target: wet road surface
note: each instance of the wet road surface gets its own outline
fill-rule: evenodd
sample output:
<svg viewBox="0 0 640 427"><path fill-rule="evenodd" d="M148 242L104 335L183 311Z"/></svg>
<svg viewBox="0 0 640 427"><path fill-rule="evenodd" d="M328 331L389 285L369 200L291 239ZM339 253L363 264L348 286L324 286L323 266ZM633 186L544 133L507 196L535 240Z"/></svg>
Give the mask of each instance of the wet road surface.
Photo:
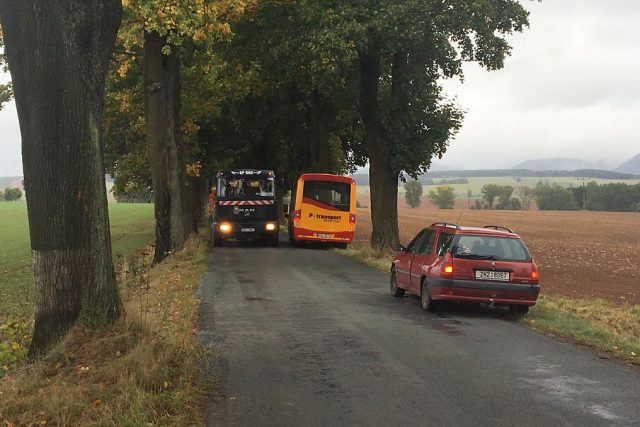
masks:
<svg viewBox="0 0 640 427"><path fill-rule="evenodd" d="M277 248L238 245L213 249L209 256L209 270L204 276L200 291L203 301L200 320L201 339L212 351L206 367L216 378L216 396L207 407L206 424L212 426L589 426L640 426L640 371L615 361L603 360L589 350L540 334L518 324L501 310L451 307L445 312L433 314L422 311L416 297L392 298L388 291L388 276L325 249L295 249L284 244Z"/></svg>

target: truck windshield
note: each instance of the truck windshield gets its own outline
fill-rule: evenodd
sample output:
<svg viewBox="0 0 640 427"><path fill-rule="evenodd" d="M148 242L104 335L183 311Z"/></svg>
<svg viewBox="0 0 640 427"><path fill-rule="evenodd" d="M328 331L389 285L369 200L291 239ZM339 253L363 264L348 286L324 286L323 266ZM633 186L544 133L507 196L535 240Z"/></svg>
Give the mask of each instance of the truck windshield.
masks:
<svg viewBox="0 0 640 427"><path fill-rule="evenodd" d="M255 178L244 177L240 178L219 178L218 187L218 196L222 198L245 198L274 197L274 178L259 179Z"/></svg>

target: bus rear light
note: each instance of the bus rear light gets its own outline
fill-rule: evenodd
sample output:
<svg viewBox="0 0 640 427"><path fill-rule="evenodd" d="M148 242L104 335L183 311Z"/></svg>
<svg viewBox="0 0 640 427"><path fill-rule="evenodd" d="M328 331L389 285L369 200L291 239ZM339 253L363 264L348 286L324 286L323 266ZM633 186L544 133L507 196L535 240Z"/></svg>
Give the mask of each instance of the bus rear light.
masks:
<svg viewBox="0 0 640 427"><path fill-rule="evenodd" d="M299 222L301 219L301 210L299 209L297 210L295 210L293 215L293 219L295 223L299 223Z"/></svg>
<svg viewBox="0 0 640 427"><path fill-rule="evenodd" d="M349 216L349 222L351 225L355 225L356 221L356 215L352 213Z"/></svg>

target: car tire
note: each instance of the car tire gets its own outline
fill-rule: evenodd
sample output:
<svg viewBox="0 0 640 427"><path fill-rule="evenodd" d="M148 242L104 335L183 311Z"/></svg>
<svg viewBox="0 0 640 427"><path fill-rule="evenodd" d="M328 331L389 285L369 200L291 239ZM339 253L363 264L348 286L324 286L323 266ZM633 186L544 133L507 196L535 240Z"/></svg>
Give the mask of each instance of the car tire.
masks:
<svg viewBox="0 0 640 427"><path fill-rule="evenodd" d="M427 311L432 312L436 311L439 305L438 301L435 301L431 298L429 286L426 280L423 280L421 290L421 306L423 310Z"/></svg>
<svg viewBox="0 0 640 427"><path fill-rule="evenodd" d="M399 288L397 285L396 271L394 267L391 271L390 282L390 291L392 296L395 297L403 297L405 294L405 289Z"/></svg>
<svg viewBox="0 0 640 427"><path fill-rule="evenodd" d="M529 310L530 307L526 305L519 305L513 304L509 306L510 311L515 314L527 314Z"/></svg>

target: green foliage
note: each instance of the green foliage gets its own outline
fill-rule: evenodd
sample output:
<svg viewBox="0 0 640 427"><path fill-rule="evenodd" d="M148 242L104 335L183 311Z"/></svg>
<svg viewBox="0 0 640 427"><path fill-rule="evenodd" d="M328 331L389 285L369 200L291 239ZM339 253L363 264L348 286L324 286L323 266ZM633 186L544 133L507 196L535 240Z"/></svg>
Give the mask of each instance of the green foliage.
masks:
<svg viewBox="0 0 640 427"><path fill-rule="evenodd" d="M15 321L10 323L0 323L0 377L9 370L12 365L23 359L27 356L29 344L31 337L30 325L25 321Z"/></svg>
<svg viewBox="0 0 640 427"><path fill-rule="evenodd" d="M447 185L436 187L435 191L429 191L428 196L431 200L438 208L443 209L453 209L455 202L455 195L454 188Z"/></svg>
<svg viewBox="0 0 640 427"><path fill-rule="evenodd" d="M421 202L421 198L423 193L423 187L421 183L415 179L404 184L405 196L407 204L412 208L416 208L420 206Z"/></svg>
<svg viewBox="0 0 640 427"><path fill-rule="evenodd" d="M495 200L496 198L501 196L504 192L504 186L499 185L495 184L485 184L482 188L481 193L482 191L482 196L487 205L489 209L493 209Z"/></svg>
<svg viewBox="0 0 640 427"><path fill-rule="evenodd" d="M4 108L4 104L8 102L13 98L13 94L11 82L7 84L0 84L0 111Z"/></svg>
<svg viewBox="0 0 640 427"><path fill-rule="evenodd" d="M578 210L578 205L574 199L572 191L564 188L557 184L550 185L548 184L539 183L534 191L536 202L540 210Z"/></svg>
<svg viewBox="0 0 640 427"><path fill-rule="evenodd" d="M521 202L521 208L524 210L529 210L531 203L534 198L534 190L529 187L525 185L521 185L516 188L517 193ZM523 180L519 179L521 180L517 182L521 182Z"/></svg>
<svg viewBox="0 0 640 427"><path fill-rule="evenodd" d="M511 209L511 202L512 196L514 189L512 186L502 186L500 189L498 202L495 206L496 209L499 210Z"/></svg>
<svg viewBox="0 0 640 427"><path fill-rule="evenodd" d="M612 183L599 185L595 182L591 182L585 187L579 187L572 190L577 203L582 206L583 195L582 191L586 191L586 209L594 211L613 211L622 212L635 211L640 200L640 184L630 185L623 183Z"/></svg>
<svg viewBox="0 0 640 427"><path fill-rule="evenodd" d="M5 188L4 193L4 200L9 201L16 201L21 199L23 194L22 190L18 188Z"/></svg>

